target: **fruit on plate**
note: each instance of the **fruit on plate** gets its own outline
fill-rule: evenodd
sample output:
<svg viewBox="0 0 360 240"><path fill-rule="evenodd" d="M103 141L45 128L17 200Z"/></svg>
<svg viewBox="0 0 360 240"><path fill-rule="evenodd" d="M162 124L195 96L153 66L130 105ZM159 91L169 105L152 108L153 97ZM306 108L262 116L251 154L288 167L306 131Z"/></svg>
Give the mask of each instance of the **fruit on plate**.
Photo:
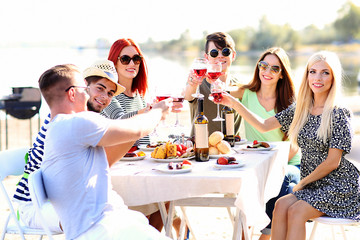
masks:
<svg viewBox="0 0 360 240"><path fill-rule="evenodd" d="M192 164L190 161L186 160L184 160L184 161L180 163L175 163L177 164L173 163L173 162L168 163L168 169L171 170L175 170L186 169L191 168ZM175 166L173 165L175 164Z"/></svg>
<svg viewBox="0 0 360 240"><path fill-rule="evenodd" d="M217 164L222 165L230 165L239 164L235 161L237 160L233 157L221 157L217 159Z"/></svg>
<svg viewBox="0 0 360 240"><path fill-rule="evenodd" d="M187 148L185 145L181 144L177 144L171 143L170 141L168 142L155 148L151 155L152 158L162 159L181 158L186 158L190 157L194 155L194 152L193 148Z"/></svg>
<svg viewBox="0 0 360 240"><path fill-rule="evenodd" d="M227 165L228 163L228 159L224 157L220 157L217 161L217 164L223 165Z"/></svg>
<svg viewBox="0 0 360 240"><path fill-rule="evenodd" d="M271 146L266 142L259 142L256 140L254 140L252 145L248 145L247 148L268 148Z"/></svg>
<svg viewBox="0 0 360 240"><path fill-rule="evenodd" d="M183 160L182 165L182 169L184 169L191 168L192 164L191 162L187 160Z"/></svg>

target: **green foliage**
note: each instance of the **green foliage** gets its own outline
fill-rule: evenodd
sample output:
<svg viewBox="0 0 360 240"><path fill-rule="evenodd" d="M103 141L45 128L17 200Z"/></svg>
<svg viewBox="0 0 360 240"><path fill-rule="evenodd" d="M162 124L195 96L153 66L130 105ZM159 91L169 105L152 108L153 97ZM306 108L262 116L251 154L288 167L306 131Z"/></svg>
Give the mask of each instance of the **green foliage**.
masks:
<svg viewBox="0 0 360 240"><path fill-rule="evenodd" d="M360 8L355 5L349 0L339 11L338 17L336 21L326 26L321 30L314 25L310 25L300 31L295 31L289 24L281 25L277 25L270 23L265 15L260 19L258 29L250 27L228 31L235 41L236 50L242 52L254 50L258 50L262 51L270 47L277 46L284 48L287 51L296 50L304 45L312 45L340 43L360 39ZM203 52L208 32L204 31L201 39L193 40L188 29L177 39L156 43L151 39L141 47L145 49L161 51L164 53L175 51L176 52Z"/></svg>
<svg viewBox="0 0 360 240"><path fill-rule="evenodd" d="M334 22L334 26L339 35L340 39L339 40L347 41L348 42L360 36L359 34L360 32L360 7L357 7L356 5L349 1L340 9L339 13L340 17Z"/></svg>

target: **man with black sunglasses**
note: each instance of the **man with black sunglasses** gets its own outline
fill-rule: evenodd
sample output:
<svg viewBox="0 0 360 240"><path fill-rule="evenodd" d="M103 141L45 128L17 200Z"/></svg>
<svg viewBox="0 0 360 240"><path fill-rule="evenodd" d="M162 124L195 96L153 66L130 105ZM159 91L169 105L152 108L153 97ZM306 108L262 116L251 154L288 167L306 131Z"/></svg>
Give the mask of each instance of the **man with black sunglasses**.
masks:
<svg viewBox="0 0 360 240"><path fill-rule="evenodd" d="M205 52L204 56L208 61L209 63L220 62L222 67L222 74L219 78L223 83L224 81L227 91L231 86L235 86L241 82L229 73L229 69L236 56L235 44L232 38L229 34L222 32L216 32L211 34L206 37ZM211 81L207 78L198 79L194 73L190 72L187 83L185 95L185 99L189 102L190 106L191 122L193 122L198 113L197 112L197 105L198 99L192 96L196 91L198 86L200 90L200 93L204 95L204 113L209 120L208 126L209 134L213 133L215 131L221 131L221 122L211 121L217 116L217 106L211 101L208 98L210 94ZM239 114L235 113L234 120L234 129L235 135L238 135L240 127L241 118ZM191 133L192 137L194 134L194 126L192 126Z"/></svg>

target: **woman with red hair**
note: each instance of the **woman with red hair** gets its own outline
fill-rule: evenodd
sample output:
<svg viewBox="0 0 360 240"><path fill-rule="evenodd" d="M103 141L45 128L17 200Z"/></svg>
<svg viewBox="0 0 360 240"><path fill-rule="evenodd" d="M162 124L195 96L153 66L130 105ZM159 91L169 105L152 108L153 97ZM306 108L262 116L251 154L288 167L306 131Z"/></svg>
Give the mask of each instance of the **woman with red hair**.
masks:
<svg viewBox="0 0 360 240"><path fill-rule="evenodd" d="M114 63L118 76L118 83L125 87L126 89L122 94L115 96L109 106L103 110L102 114L111 119L128 118L144 112L148 110L144 99L148 86L147 80L148 72L146 62L138 45L131 39L122 38L114 42L110 49L108 59ZM139 140L138 144L150 144L149 136L147 136Z"/></svg>
<svg viewBox="0 0 360 240"><path fill-rule="evenodd" d="M144 98L148 87L147 79L148 75L147 64L139 47L131 38L123 38L114 42L109 51L108 59L114 63L118 76L118 83L125 87L127 89L122 93L113 98L109 106L103 110L102 114L112 119L125 118L131 117L137 114L141 114L149 109L146 105ZM143 206L129 207L133 210L136 210L141 212L147 216L150 224L160 231L163 227L160 212L157 204L148 204ZM150 142L149 136L146 136L139 140L139 144L149 144ZM179 231L180 220L178 217L174 219L174 225L177 232Z"/></svg>

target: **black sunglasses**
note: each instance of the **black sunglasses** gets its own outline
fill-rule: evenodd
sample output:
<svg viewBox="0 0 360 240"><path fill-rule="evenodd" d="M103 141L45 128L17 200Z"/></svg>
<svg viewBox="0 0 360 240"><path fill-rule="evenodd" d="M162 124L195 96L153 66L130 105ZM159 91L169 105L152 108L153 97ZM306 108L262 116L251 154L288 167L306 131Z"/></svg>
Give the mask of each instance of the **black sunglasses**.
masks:
<svg viewBox="0 0 360 240"><path fill-rule="evenodd" d="M230 55L231 53L231 49L226 47L221 50L222 56L226 57ZM208 55L212 56L211 57L215 58L219 55L219 51L217 49L213 49L209 51Z"/></svg>
<svg viewBox="0 0 360 240"><path fill-rule="evenodd" d="M268 63L264 61L260 61L258 64L259 68L261 71L265 71L270 68L270 72L274 75L280 73L281 69L280 66L275 65L271 66Z"/></svg>
<svg viewBox="0 0 360 240"><path fill-rule="evenodd" d="M123 65L128 65L132 59L133 63L137 65L141 63L142 56L141 56L137 54L136 54L132 57L131 57L127 55L123 55L118 57L118 58Z"/></svg>
<svg viewBox="0 0 360 240"><path fill-rule="evenodd" d="M67 92L72 88L79 88L84 89L87 94L89 91L89 86L84 87L86 86L75 86L73 85L71 86L66 89L65 88L65 92Z"/></svg>

